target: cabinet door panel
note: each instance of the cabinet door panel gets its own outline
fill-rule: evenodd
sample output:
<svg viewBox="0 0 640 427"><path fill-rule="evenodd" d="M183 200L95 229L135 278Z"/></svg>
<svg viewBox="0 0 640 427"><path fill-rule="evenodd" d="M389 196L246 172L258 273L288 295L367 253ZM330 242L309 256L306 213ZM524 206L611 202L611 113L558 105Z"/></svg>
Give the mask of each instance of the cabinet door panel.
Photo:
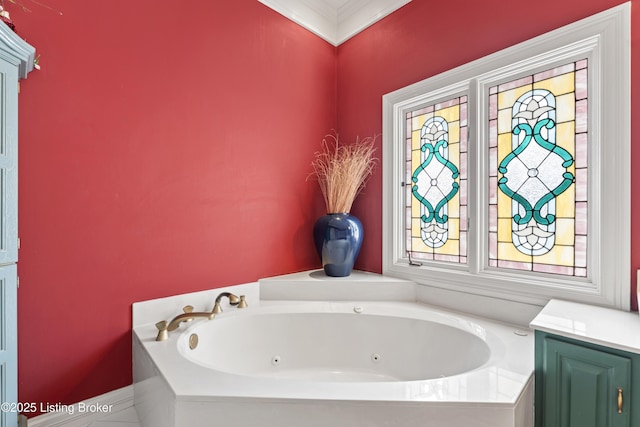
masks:
<svg viewBox="0 0 640 427"><path fill-rule="evenodd" d="M17 303L16 272L16 264L0 266L0 385L0 400L4 403L17 403L18 399L17 392L17 325L15 320L17 315L16 310ZM0 427L12 427L17 425L17 413L14 411L0 411Z"/></svg>
<svg viewBox="0 0 640 427"><path fill-rule="evenodd" d="M557 340L546 336L544 342L545 365L544 386L544 427L630 427L629 404L625 408L623 399L623 413L618 413L617 396L619 387L623 389L623 397L627 395L627 403L630 402L630 393L631 359Z"/></svg>
<svg viewBox="0 0 640 427"><path fill-rule="evenodd" d="M17 403L17 291L16 287L17 235L17 104L18 67L0 59L0 400L4 403ZM17 425L17 412L0 411L0 427L13 427Z"/></svg>
<svg viewBox="0 0 640 427"><path fill-rule="evenodd" d="M18 157L17 136L17 123L18 101L17 87L18 83L18 69L13 65L0 60L0 111L0 264L16 263L18 257L17 202L18 193L17 178L17 161Z"/></svg>

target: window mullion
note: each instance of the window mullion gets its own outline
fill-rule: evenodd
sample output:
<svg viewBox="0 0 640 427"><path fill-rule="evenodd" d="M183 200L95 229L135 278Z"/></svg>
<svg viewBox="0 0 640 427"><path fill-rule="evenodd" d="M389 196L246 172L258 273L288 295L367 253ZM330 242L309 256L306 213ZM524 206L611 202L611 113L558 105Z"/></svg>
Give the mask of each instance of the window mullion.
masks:
<svg viewBox="0 0 640 427"><path fill-rule="evenodd" d="M485 112L482 106L482 95L479 88L477 79L471 79L469 87L469 153L468 160L469 192L468 196L469 212L469 247L468 266L470 274L476 274L483 270L484 259L486 254L487 243L485 238L486 230L486 214L485 210L486 190L485 173L487 165L483 155L483 142L486 138L482 137L486 131L484 116Z"/></svg>

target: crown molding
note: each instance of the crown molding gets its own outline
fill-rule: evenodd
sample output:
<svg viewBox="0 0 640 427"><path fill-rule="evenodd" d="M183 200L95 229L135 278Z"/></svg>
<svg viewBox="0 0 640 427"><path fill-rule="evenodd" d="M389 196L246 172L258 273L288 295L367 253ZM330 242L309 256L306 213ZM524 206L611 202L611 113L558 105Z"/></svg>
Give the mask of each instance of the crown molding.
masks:
<svg viewBox="0 0 640 427"><path fill-rule="evenodd" d="M26 78L28 73L32 71L34 67L35 53L35 48L30 45L20 37L5 24L0 25L0 59L14 63L18 68L19 78Z"/></svg>
<svg viewBox="0 0 640 427"><path fill-rule="evenodd" d="M295 22L332 44L337 46L384 17L410 2L412 0L345 0L341 2L333 0L257 0Z"/></svg>

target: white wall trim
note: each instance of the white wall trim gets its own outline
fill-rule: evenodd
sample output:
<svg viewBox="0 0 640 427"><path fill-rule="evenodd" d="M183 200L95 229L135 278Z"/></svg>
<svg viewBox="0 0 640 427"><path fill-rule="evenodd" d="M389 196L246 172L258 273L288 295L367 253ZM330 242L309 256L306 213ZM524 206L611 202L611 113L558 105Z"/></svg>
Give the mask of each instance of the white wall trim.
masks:
<svg viewBox="0 0 640 427"><path fill-rule="evenodd" d="M353 36L411 1L412 0L348 0L337 9L325 0L257 0L307 29L335 46L339 45Z"/></svg>
<svg viewBox="0 0 640 427"><path fill-rule="evenodd" d="M68 411L50 412L28 419L28 427L84 427L95 421L117 412L133 407L134 403L134 392L133 385L130 385L72 405L73 409ZM107 405L110 409L106 412L90 411L80 412L79 409L83 404L85 408L90 408L94 405Z"/></svg>
<svg viewBox="0 0 640 427"><path fill-rule="evenodd" d="M337 35L337 39L335 45L339 45L363 30L410 2L412 0L350 0L338 9L337 20L338 18Z"/></svg>

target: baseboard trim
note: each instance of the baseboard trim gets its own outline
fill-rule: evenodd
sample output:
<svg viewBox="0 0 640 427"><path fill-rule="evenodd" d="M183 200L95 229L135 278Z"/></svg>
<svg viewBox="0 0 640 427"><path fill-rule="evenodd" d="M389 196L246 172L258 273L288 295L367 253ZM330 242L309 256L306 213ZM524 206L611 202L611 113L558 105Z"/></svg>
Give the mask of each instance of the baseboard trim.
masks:
<svg viewBox="0 0 640 427"><path fill-rule="evenodd" d="M45 413L36 417L28 419L28 427L82 427L86 426L92 422L109 415L129 408L134 405L134 393L133 385L130 385L72 405L65 405L58 411Z"/></svg>

